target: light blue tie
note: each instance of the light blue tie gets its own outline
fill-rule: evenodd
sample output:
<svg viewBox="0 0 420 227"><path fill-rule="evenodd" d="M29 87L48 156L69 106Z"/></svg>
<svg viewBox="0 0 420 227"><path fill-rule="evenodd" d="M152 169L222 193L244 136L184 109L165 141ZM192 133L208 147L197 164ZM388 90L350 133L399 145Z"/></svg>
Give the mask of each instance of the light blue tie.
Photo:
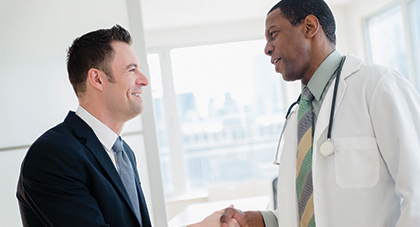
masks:
<svg viewBox="0 0 420 227"><path fill-rule="evenodd" d="M118 137L115 142L112 148L116 154L116 162L118 169L119 174L122 181L128 194L132 204L134 208L135 213L140 223L142 223L141 218L139 203L138 195L136 186L133 167L123 147L123 143L120 136Z"/></svg>

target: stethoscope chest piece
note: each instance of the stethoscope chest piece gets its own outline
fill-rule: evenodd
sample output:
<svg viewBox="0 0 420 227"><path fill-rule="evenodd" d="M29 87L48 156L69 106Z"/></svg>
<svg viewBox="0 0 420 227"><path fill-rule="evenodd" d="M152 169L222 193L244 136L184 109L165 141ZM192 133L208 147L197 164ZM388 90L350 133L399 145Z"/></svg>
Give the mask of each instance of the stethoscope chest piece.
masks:
<svg viewBox="0 0 420 227"><path fill-rule="evenodd" d="M335 147L333 141L330 139L328 139L322 143L320 147L320 153L325 157L327 157L333 154L335 149Z"/></svg>

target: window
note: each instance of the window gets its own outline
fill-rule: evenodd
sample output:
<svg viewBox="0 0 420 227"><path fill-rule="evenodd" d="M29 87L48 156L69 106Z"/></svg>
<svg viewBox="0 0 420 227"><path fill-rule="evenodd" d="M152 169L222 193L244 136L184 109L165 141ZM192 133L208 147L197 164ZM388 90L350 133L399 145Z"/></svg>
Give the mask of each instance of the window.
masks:
<svg viewBox="0 0 420 227"><path fill-rule="evenodd" d="M397 5L389 9L368 19L367 21L368 39L370 50L369 61L395 69L400 72L408 78L408 73L407 56L405 50L405 40L403 26L403 20L401 8L401 5Z"/></svg>
<svg viewBox="0 0 420 227"><path fill-rule="evenodd" d="M414 63L419 61L419 28L420 24L419 20L420 4L420 0L415 0L408 3L405 1L401 1L382 11L373 15L365 20L366 38L368 57L369 62L384 65L400 72L414 84L419 80L420 74L419 65ZM410 23L405 23L407 21Z"/></svg>
<svg viewBox="0 0 420 227"><path fill-rule="evenodd" d="M417 76L417 82L418 90L420 90L420 63L419 65L420 59L420 0L415 0L417 1L414 1L409 5L410 11L409 10L410 16L410 28L413 32L412 31L412 35L414 54L414 58L415 72Z"/></svg>
<svg viewBox="0 0 420 227"><path fill-rule="evenodd" d="M171 166L169 149L167 140L168 140L166 131L165 120L165 114L163 100L163 94L162 81L160 59L158 54L148 54L148 61L151 77L150 84L151 82L152 93L154 105L157 136L160 156L162 177L164 188L165 193L171 193L173 190L173 186L172 179L170 176L170 172Z"/></svg>
<svg viewBox="0 0 420 227"><path fill-rule="evenodd" d="M165 139L159 139L162 167L170 165L179 165L184 171L183 179L173 175L169 167L163 168L165 193L181 193L174 190L174 185L185 184L182 188L186 191L204 190L208 187L239 182L274 178L277 174L277 168L272 164L279 134L284 120L283 82L280 75L275 73L269 59L263 52L265 41L261 40L188 47L171 49L168 53L171 64L173 79L173 94L165 94L176 97L175 111L178 117L180 148L182 152L176 154L182 156L181 163L171 161L171 155L176 147L170 147ZM161 105L163 92L155 89L153 79L160 76L160 72L152 68L159 67L158 54L149 55L149 62L151 70L152 86L155 105ZM165 116L159 112L165 110L163 106L155 108L159 137L168 133L164 126ZM164 79L155 79L159 81Z"/></svg>

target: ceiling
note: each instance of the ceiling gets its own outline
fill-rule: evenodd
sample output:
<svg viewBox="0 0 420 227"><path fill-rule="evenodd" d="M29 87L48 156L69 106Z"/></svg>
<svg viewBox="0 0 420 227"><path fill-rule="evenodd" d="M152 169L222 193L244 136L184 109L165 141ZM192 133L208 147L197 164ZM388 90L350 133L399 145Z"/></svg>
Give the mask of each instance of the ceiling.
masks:
<svg viewBox="0 0 420 227"><path fill-rule="evenodd" d="M221 24L231 22L245 21L252 20L264 19L266 14L272 6L276 4L279 0L141 0L145 30L160 30L169 28L173 28L197 26L212 24ZM346 4L350 2L350 0L326 0L330 6L338 6Z"/></svg>

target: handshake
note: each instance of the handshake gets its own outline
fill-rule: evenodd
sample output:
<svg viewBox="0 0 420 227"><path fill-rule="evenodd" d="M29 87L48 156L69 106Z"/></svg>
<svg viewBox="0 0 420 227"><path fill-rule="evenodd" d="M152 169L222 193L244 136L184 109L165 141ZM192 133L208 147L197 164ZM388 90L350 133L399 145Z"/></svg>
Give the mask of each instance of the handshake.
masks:
<svg viewBox="0 0 420 227"><path fill-rule="evenodd" d="M198 223L189 225L186 227L244 227L259 226L263 227L264 225L263 220L261 214L257 211L252 211L244 212L235 208L232 204L230 207L215 212L207 217L202 221ZM258 225L258 221L256 222L253 220L259 220L262 225Z"/></svg>

